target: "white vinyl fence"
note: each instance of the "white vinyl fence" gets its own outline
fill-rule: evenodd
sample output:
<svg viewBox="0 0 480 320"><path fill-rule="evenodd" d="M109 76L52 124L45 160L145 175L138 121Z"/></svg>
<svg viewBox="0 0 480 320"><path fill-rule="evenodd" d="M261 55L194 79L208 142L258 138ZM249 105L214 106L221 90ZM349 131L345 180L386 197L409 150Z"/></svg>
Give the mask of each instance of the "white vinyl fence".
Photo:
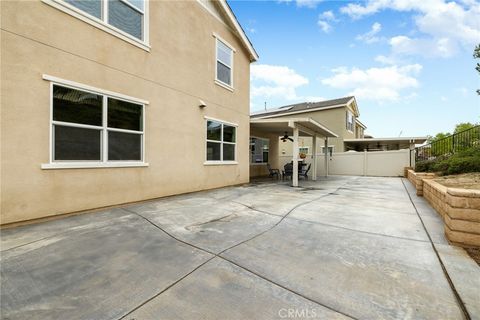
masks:
<svg viewBox="0 0 480 320"><path fill-rule="evenodd" d="M334 175L374 176L383 176L388 177L403 176L404 168L410 165L410 157L408 148L403 150L366 152L356 152L334 153L329 159L329 174ZM324 154L317 154L318 174L320 176L325 174L324 165ZM279 156L280 170L284 165L292 160L291 156ZM311 163L311 156L307 156L306 162Z"/></svg>

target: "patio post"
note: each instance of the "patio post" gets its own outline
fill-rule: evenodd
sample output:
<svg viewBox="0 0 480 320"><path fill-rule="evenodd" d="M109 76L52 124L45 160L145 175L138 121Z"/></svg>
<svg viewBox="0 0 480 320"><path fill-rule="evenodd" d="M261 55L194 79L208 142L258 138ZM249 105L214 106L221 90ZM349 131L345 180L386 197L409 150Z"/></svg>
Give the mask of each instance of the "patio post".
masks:
<svg viewBox="0 0 480 320"><path fill-rule="evenodd" d="M312 180L315 181L317 180L317 156L316 158L317 150L317 138L315 133L312 137Z"/></svg>
<svg viewBox="0 0 480 320"><path fill-rule="evenodd" d="M329 154L328 145L328 137L325 137L324 153L325 159L324 157L325 164L324 162L325 170L325 177L328 177L329 165L329 161L328 152Z"/></svg>
<svg viewBox="0 0 480 320"><path fill-rule="evenodd" d="M293 129L293 165L292 186L294 187L298 187L298 162L299 146L298 142L299 136L299 130L297 126L295 125Z"/></svg>

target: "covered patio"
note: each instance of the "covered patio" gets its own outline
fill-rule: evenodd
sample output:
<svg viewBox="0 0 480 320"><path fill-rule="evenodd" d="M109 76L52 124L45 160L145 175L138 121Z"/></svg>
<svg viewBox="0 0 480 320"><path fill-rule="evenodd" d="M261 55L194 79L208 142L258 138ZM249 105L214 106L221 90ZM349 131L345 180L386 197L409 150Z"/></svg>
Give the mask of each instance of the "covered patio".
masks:
<svg viewBox="0 0 480 320"><path fill-rule="evenodd" d="M344 141L346 150L363 151L385 151L407 149L413 150L416 145L424 143L427 139L427 137L398 137L394 138L373 138L351 139L345 139Z"/></svg>
<svg viewBox="0 0 480 320"><path fill-rule="evenodd" d="M293 155L292 157L293 165L292 186L298 187L298 174L299 150L298 137L303 136L312 137L313 143L312 155L316 155L317 139L323 139L325 146L324 164L325 170L325 175L328 175L329 156L328 151L328 139L332 137L337 137L339 136L317 121L307 117L303 118L290 118L286 117L278 119L251 119L250 126L251 136L266 138L270 140L270 162L274 165L278 165L278 145L279 137L286 134L293 139ZM312 158L311 174L314 181L317 179L317 167L318 169L317 156Z"/></svg>

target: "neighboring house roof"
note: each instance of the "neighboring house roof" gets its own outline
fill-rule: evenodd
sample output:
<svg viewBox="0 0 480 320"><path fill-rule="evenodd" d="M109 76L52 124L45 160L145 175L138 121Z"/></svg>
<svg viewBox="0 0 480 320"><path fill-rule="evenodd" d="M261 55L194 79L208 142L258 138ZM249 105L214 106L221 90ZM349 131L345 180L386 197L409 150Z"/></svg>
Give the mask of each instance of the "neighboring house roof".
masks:
<svg viewBox="0 0 480 320"><path fill-rule="evenodd" d="M358 119L358 118L355 120L357 124L358 124L364 129L368 128L359 120Z"/></svg>
<svg viewBox="0 0 480 320"><path fill-rule="evenodd" d="M253 63L253 61L258 61L259 57L256 51L251 42L238 21L233 11L229 5L226 0L219 0L218 2L221 8L224 12L226 16L234 26L235 30L240 38L243 44L248 51L250 55L250 59Z"/></svg>
<svg viewBox="0 0 480 320"><path fill-rule="evenodd" d="M329 109L333 108L344 107L353 101L354 103L356 99L352 96L345 97L336 99L317 102L306 102L290 105L284 106L277 109L261 112L251 114L250 118L268 118L287 115L293 114L297 114L315 111L325 109ZM356 109L356 102L354 107ZM358 109L356 111L358 114Z"/></svg>
<svg viewBox="0 0 480 320"><path fill-rule="evenodd" d="M283 135L284 133L293 131L294 126L298 128L300 132L305 133L311 136L319 134L325 137L338 137L338 135L326 127L322 124L310 118L306 117L299 118L293 117L292 118L288 117L289 118L271 119L250 119L250 127L258 131L273 134Z"/></svg>

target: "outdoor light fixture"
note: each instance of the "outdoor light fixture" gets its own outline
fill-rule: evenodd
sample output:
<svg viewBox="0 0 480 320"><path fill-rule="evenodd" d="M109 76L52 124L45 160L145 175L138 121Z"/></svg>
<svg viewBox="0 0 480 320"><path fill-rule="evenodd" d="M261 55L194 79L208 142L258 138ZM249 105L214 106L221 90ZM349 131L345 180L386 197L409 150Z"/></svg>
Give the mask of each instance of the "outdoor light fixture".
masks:
<svg viewBox="0 0 480 320"><path fill-rule="evenodd" d="M202 100L199 100L199 108L203 108L207 107L206 103Z"/></svg>

